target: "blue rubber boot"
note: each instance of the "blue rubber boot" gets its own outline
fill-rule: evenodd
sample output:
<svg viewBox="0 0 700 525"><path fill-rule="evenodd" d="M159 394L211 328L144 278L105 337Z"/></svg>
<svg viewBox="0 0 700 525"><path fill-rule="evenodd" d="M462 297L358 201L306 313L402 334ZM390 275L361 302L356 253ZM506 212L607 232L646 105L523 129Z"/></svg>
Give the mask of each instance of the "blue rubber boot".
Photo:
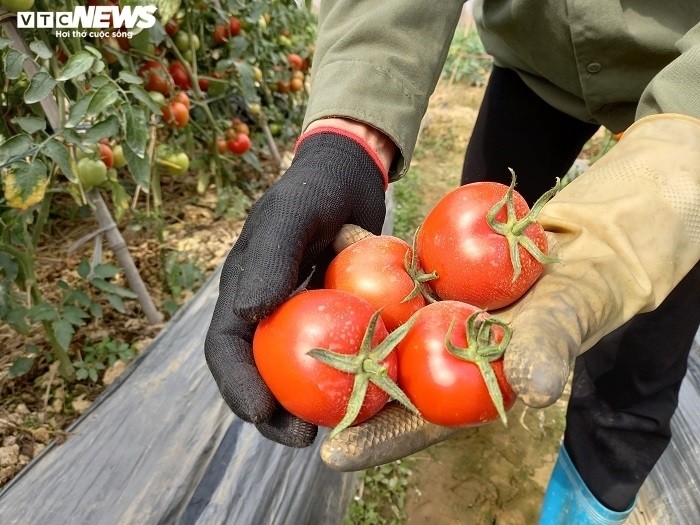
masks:
<svg viewBox="0 0 700 525"><path fill-rule="evenodd" d="M634 501L629 509L621 512L608 509L597 500L585 484L574 466L564 446L562 446L548 485L545 495L540 516L539 525L613 525L623 523L634 507Z"/></svg>

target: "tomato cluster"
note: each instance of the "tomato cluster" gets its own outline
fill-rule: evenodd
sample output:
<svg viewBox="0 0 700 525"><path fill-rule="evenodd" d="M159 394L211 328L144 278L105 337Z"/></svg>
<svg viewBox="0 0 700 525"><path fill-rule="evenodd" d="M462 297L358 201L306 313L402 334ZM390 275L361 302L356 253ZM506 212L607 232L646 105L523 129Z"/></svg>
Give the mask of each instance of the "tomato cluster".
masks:
<svg viewBox="0 0 700 525"><path fill-rule="evenodd" d="M378 411L392 397L434 424L452 427L480 425L500 418L503 422L516 397L503 372L503 356L511 335L509 327L490 311L513 304L533 285L551 259L547 254L547 239L536 215L558 188L551 189L530 209L514 188L515 176L511 186L487 182L468 184L447 194L426 217L416 233L414 247L391 235L368 236L343 248L331 262L325 274L324 289L299 293L258 325L254 340L254 356L263 378L282 405L300 418L323 426L335 426L334 432L362 421Z"/></svg>

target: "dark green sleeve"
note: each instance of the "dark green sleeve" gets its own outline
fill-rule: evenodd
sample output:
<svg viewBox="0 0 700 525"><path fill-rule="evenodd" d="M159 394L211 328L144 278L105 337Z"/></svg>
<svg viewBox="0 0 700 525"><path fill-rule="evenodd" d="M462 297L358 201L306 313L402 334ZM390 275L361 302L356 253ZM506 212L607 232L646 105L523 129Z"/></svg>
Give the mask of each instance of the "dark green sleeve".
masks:
<svg viewBox="0 0 700 525"><path fill-rule="evenodd" d="M681 55L664 68L653 78L644 91L637 109L636 118L639 119L645 116L662 113L678 113L700 118L700 24L695 26L678 41L677 46Z"/></svg>
<svg viewBox="0 0 700 525"><path fill-rule="evenodd" d="M313 121L325 117L339 116L361 121L381 130L395 142L400 152L399 158L395 159L390 175L392 180L400 177L408 166L416 141L421 119L427 108L429 98L439 78L465 0L443 0L436 2L421 0L330 0L322 2L319 20L319 32L314 59L310 98L303 128Z"/></svg>

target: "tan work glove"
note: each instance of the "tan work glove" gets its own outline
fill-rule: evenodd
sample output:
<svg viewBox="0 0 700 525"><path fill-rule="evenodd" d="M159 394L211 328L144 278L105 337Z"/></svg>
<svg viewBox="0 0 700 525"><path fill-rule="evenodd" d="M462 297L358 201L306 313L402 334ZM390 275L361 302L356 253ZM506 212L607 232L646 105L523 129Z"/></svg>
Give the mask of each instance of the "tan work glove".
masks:
<svg viewBox="0 0 700 525"><path fill-rule="evenodd" d="M568 185L543 208L538 219L549 235L558 262L550 265L528 294L514 305L494 315L510 321L513 335L505 355L505 369L508 380L524 402L532 407L544 407L552 404L560 397L566 384L572 360L635 315L656 308L700 258L700 120L682 115L667 114L644 117L629 128L620 142L581 176ZM340 470L359 470L404 457L449 437L455 430L437 427L397 407L382 412L362 425L348 428L332 440L325 440L321 450L322 459L332 468Z"/></svg>

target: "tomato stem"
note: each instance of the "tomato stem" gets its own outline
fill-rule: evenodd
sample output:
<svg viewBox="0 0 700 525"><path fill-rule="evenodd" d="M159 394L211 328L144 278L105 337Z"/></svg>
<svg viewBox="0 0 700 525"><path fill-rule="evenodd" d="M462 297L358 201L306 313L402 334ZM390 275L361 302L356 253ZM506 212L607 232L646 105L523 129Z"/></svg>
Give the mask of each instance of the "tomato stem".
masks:
<svg viewBox="0 0 700 525"><path fill-rule="evenodd" d="M486 218L488 224L493 231L504 236L508 242L511 261L513 266L513 275L512 282L516 281L520 274L522 269L519 247L521 246L541 264L549 264L556 261L556 258L547 255L524 233L527 227L536 222L538 215L546 203L558 192L561 187L560 178L556 179L555 186L543 194L535 203L529 212L521 218L517 218L513 196L516 179L514 169L508 168L512 175L510 185L504 196L488 212ZM505 223L496 221L496 215L502 210L505 205L507 215Z"/></svg>
<svg viewBox="0 0 700 525"><path fill-rule="evenodd" d="M430 303L436 302L439 299L433 295L428 287L425 283L438 278L437 272L426 273L419 265L416 247L417 239L417 230L413 238L412 246L406 253L404 260L404 267L407 273L414 282L414 287L410 293L400 302L405 303L421 295Z"/></svg>
<svg viewBox="0 0 700 525"><path fill-rule="evenodd" d="M329 433L331 439L354 422L361 409L364 402L368 386L370 382L374 384L413 413L419 414L418 410L394 381L388 377L386 366L382 363L405 336L416 321L416 315L412 316L408 321L392 332L373 349L372 343L380 316L380 309L371 316L357 355L351 355L335 352L328 349L316 348L309 351L308 355L336 369L350 374L354 374L355 378L345 414L341 421Z"/></svg>
<svg viewBox="0 0 700 525"><path fill-rule="evenodd" d="M473 313L466 321L466 330L467 344L466 348L460 348L453 344L450 340L455 321L452 320L446 336L445 345L448 351L457 358L474 363L479 369L493 403L503 424L507 426L507 418L502 393L496 376L490 362L501 359L511 338L512 332L508 325L494 316L484 318L484 310ZM495 342L495 335L492 329L494 325L503 328L503 336L500 342Z"/></svg>

